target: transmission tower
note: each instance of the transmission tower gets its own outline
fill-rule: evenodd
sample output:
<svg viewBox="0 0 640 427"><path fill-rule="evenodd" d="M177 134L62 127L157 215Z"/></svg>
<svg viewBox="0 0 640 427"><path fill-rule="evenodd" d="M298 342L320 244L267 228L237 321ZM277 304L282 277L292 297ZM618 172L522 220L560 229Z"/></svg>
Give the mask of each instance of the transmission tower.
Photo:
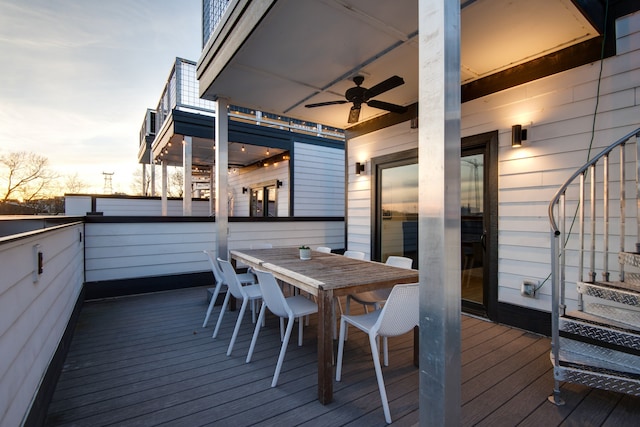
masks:
<svg viewBox="0 0 640 427"><path fill-rule="evenodd" d="M113 194L112 183L112 178L114 174L114 172L103 172L104 179L104 183L103 194Z"/></svg>

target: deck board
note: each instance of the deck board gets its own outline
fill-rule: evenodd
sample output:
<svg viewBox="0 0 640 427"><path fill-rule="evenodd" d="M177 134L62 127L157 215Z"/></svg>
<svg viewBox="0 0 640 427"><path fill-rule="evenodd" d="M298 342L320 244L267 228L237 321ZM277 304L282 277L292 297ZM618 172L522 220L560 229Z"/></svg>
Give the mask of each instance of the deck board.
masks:
<svg viewBox="0 0 640 427"><path fill-rule="evenodd" d="M245 316L232 356L225 355L238 312L226 313L217 339L210 338L219 312L217 306L207 328L201 327L207 304L205 287L89 302L84 304L67 358L48 412L47 426L98 426L115 425L138 426L270 426L385 425L367 337L359 331L351 329L345 350L342 381L334 383L334 402L322 406L317 399L316 317L305 330L303 347L298 347L295 327L277 387L269 387L280 347L278 320L273 316L267 316L267 326L261 330L251 364L244 363L254 327L249 311ZM461 326L462 397L461 424L465 426L526 425L600 425L616 427L635 425L640 414L640 398L565 383L562 388L566 405L558 408L545 400L553 388L548 338L463 315ZM413 337L409 334L390 339L390 365L383 370L394 425L416 425L418 421L418 371L413 365Z"/></svg>

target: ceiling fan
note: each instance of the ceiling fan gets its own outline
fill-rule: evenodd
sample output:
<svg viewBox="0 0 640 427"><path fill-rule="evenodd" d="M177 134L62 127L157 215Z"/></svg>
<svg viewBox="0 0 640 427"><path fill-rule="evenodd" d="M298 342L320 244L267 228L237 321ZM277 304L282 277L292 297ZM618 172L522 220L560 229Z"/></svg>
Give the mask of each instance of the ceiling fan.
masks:
<svg viewBox="0 0 640 427"><path fill-rule="evenodd" d="M348 123L354 123L358 122L362 103L372 107L400 114L407 112L407 107L381 101L370 99L405 83L401 77L395 75L368 89L361 86L364 80L363 76L358 75L352 78L356 86L349 89L345 92L345 96L346 100L342 100L323 102L305 105L306 108L312 108L330 105L343 104L353 102L348 119Z"/></svg>

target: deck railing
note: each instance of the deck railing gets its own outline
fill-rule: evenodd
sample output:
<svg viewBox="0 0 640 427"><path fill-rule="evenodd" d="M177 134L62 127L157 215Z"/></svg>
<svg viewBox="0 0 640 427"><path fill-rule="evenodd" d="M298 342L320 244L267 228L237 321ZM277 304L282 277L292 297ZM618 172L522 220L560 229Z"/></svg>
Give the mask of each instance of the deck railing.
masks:
<svg viewBox="0 0 640 427"><path fill-rule="evenodd" d="M595 282L597 278L596 270L601 270L602 281L608 282L610 278L609 257L616 253L625 251L626 193L626 162L625 153L627 144L632 138L636 138L636 150L638 147L637 140L640 135L640 127L613 143L576 171L561 187L550 202L548 211L551 227L551 275L552 297L552 353L555 369L559 362L559 318L565 314L567 306L566 298L567 272L567 254L569 250L577 252L577 275L571 282ZM617 197L619 205L619 247L610 252L610 201L615 200L614 189L611 184L619 178L619 196ZM567 194L570 189L574 189L578 187L578 197L569 201L576 206L567 214ZM569 239L577 219L578 237L577 247L569 245ZM617 174L612 172L611 156L617 153L619 164ZM583 309L582 293L578 293L576 302L578 311ZM618 270L620 281L624 281L624 264L620 263Z"/></svg>

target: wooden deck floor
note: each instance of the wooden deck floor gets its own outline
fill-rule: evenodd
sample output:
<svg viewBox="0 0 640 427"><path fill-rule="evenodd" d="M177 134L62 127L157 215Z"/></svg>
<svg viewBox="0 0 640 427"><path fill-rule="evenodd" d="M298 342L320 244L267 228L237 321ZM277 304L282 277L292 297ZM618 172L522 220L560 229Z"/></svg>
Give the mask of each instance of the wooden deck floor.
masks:
<svg viewBox="0 0 640 427"><path fill-rule="evenodd" d="M183 290L92 302L84 305L68 356L49 409L47 425L102 426L110 425L235 426L257 425L262 426L368 426L385 425L370 354L364 334L352 332L346 345L343 379L334 386L334 402L323 407L317 400L314 319L305 331L305 344L298 348L294 338L290 343L278 386L272 389L270 385L280 345L277 319L269 315L266 328L261 331L252 363L244 364L253 328L248 314L231 357L225 355L236 313L226 316L218 339L212 340L211 335L219 307L207 328L201 327L207 305L204 287ZM567 425L619 427L637 425L640 418L640 398L569 384L562 386L566 406L558 407L546 402L553 383L549 355L550 339L462 315L462 393L461 426L546 426ZM383 369L394 425L410 426L418 423L418 371L412 364L412 334L390 340L390 367Z"/></svg>

